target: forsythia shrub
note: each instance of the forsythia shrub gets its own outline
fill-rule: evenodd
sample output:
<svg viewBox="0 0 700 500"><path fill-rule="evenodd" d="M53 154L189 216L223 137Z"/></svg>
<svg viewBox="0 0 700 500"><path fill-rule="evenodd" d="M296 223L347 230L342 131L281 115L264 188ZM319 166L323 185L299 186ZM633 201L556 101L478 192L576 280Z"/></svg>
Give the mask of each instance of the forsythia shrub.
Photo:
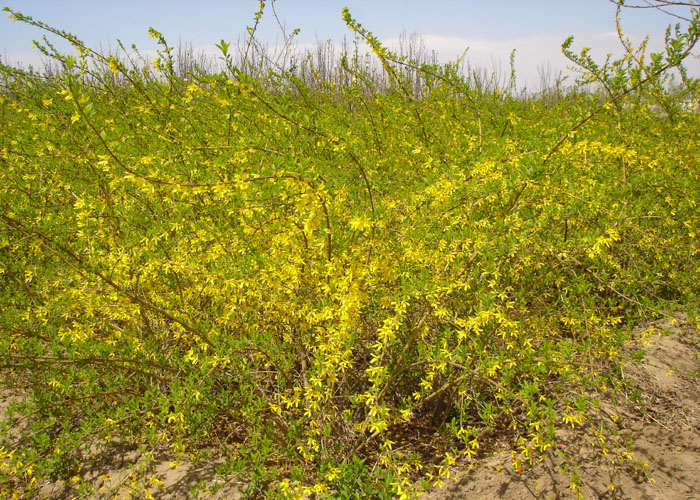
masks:
<svg viewBox="0 0 700 500"><path fill-rule="evenodd" d="M558 427L595 426L595 394L618 387L616 372L631 323L674 307L697 308L699 275L700 119L680 108L670 91L668 69L678 68L698 38L697 14L687 31L668 35L667 52L598 67L587 55L568 52L588 82L599 82L609 93L572 88L555 98L545 92L527 97L494 87L473 85L452 66L427 65L397 57L344 11L346 24L373 49L386 78L381 85L372 70L344 56L337 84L321 79L310 61L303 75L283 68L257 77L237 66L222 41L224 71L177 74L171 50L160 33L150 30L163 49L149 67L97 53L72 36L17 13L11 15L70 41L78 52L74 58L40 45L63 68L48 75L1 65L0 120L0 361L4 386L20 388L28 397L11 410L23 419L20 441L6 442L0 454L0 492L32 495L41 480L70 479L90 456L123 442L168 447L179 457L208 446L227 450L229 471L246 475L249 495L410 496L421 486L441 483L454 461L477 459L495 435L510 436L516 466L525 466L557 443ZM684 75L682 89L697 93L697 82Z"/></svg>

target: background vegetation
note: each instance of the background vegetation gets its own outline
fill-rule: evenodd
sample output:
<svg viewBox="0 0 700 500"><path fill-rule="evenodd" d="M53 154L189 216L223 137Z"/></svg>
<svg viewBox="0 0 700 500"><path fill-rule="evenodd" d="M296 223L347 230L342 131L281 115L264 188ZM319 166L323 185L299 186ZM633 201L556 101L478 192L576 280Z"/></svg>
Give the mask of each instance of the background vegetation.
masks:
<svg viewBox="0 0 700 500"><path fill-rule="evenodd" d="M700 36L697 10L686 30L668 29L665 52L648 54L619 34L627 55L598 64L567 40L563 48L582 76L574 86L557 83L537 93L517 92L513 73L504 82L456 64L437 65L419 51L393 54L344 10L345 23L374 54L366 57L350 46L336 55L329 47L287 61L271 57L252 40L236 50L221 41L221 66L177 53L155 29L150 32L162 48L153 62L127 50L107 56L93 51L75 37L10 10L10 16L71 42L77 55L61 55L46 38L37 46L54 61L51 71L39 72L0 65L0 359L2 384L28 396L12 406L0 451L0 496L33 497L44 481L66 480L78 497L91 497L93 485L81 481L80 472L94 457L124 444L171 451L175 459L216 453L229 457L219 473L243 475L249 497L313 494L335 498L406 497L445 478L454 462L476 460L498 439L510 443L515 468L524 470L557 442L557 428L583 427L599 436L601 451L631 460L623 445L598 417L598 394L625 391L619 372L632 324L679 307L698 311L700 199L698 81L688 77L682 66ZM132 483L135 496L150 495L152 482ZM569 464L573 488L578 487L575 465Z"/></svg>

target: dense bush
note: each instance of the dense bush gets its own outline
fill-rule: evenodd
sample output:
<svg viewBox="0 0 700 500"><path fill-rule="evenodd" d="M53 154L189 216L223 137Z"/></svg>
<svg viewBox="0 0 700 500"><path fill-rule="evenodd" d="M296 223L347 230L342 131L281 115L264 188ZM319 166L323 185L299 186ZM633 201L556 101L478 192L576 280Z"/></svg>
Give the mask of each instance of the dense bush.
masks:
<svg viewBox="0 0 700 500"><path fill-rule="evenodd" d="M555 442L557 427L593 425L597 393L615 390L629 325L679 305L694 310L698 305L700 201L700 119L679 106L679 95L697 95L697 82L684 75L679 85L670 86L669 70L680 66L698 38L697 15L686 32L669 33L666 53L649 55L631 49L627 58L598 66L585 54L568 54L582 68L583 84L598 82L601 91L583 91L581 87L523 96L507 86L479 85L455 65L432 65L397 57L344 12L346 23L375 51L380 69L346 53L333 74L321 76L310 57L299 67L271 67L263 74L244 71L221 44L226 70L177 72L171 49L154 29L163 49L150 66L94 52L74 37L12 12L13 16L68 39L78 51L74 58L41 46L63 68L48 75L3 65L0 99L0 361L4 386L21 388L29 398L12 408L25 424L0 455L0 492L31 495L41 480L78 478L82 461L118 443L146 443L153 449L166 444L179 457L210 447L226 450L229 472L244 472L251 496L316 492L340 496L407 496L419 484L439 483L455 459L475 460L497 435L511 442L515 465L524 467ZM596 427L603 447L615 448L605 430ZM75 491L88 493L91 485L75 480Z"/></svg>

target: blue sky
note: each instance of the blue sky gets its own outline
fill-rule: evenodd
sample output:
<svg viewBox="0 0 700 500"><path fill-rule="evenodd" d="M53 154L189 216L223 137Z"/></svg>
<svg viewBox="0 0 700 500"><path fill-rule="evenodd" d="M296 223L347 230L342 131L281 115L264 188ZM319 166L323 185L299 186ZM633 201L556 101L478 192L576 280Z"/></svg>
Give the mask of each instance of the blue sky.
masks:
<svg viewBox="0 0 700 500"><path fill-rule="evenodd" d="M313 44L317 40L339 42L350 35L339 14L346 4L355 19L389 45L396 44L401 34L420 34L428 50L435 50L443 60L454 60L469 46L468 59L471 65L489 70L499 66L507 72L509 51L516 48L516 66L519 82L534 87L538 79L538 71L547 64L555 71L564 70L567 62L561 54L560 45L567 36L575 35L575 48L592 47L594 56L601 57L610 52L621 53L614 22L615 7L607 0L432 0L428 1L396 0L276 0L274 6L280 20L288 30L300 28L299 44ZM257 0L189 0L111 0L0 0L0 6L7 6L56 27L74 33L92 47L115 47L118 38L128 47L134 42L145 53L156 48L146 33L151 26L163 33L171 44L186 43L206 53L215 53L214 44L220 40L235 41L244 35L257 7ZM32 47L32 40L43 35L39 30L10 20L0 17L0 56L4 62L40 65L39 55ZM661 47L666 26L678 21L654 10L628 10L623 13L623 28L633 41L639 42L648 33L653 49ZM270 45L280 42L279 29L269 1L257 37ZM700 63L697 59L688 65L695 76L700 76Z"/></svg>

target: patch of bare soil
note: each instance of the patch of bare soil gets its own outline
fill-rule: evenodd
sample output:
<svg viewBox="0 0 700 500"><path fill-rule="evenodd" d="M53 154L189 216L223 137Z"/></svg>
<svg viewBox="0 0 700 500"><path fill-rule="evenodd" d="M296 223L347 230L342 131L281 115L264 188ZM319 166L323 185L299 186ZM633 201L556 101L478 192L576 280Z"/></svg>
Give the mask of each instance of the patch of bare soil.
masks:
<svg viewBox="0 0 700 500"><path fill-rule="evenodd" d="M638 330L639 343L631 349L642 348L646 353L641 363L629 362L624 368L624 376L638 392L639 399L603 403L601 412L608 416L619 415L621 419L609 419L619 430L621 439L628 443L633 459L620 466L618 454L611 452L605 457L595 435L585 429L577 429L562 434L569 461L581 479L583 498L601 499L686 500L700 499L700 335L684 315L677 315L672 319L657 320ZM513 470L510 454L504 451L474 464L459 464L451 471L457 479L420 497L424 500L477 499L526 500L537 499L577 499L570 475L561 471L566 462L557 450L549 450L544 459L521 476ZM635 462L646 463L646 467L635 465Z"/></svg>
<svg viewBox="0 0 700 500"><path fill-rule="evenodd" d="M224 482L217 476L216 467L224 463L224 459L215 459L195 465L188 461L181 461L174 467L172 454L166 450L153 454L145 454L135 449L112 448L109 455L80 471L80 482L90 484L92 492L88 498L96 500L150 498L158 500L182 500L194 498L212 500L240 500L242 497L235 481ZM75 499L75 492L66 486L64 480L44 484L40 490L40 498L62 500Z"/></svg>
<svg viewBox="0 0 700 500"><path fill-rule="evenodd" d="M223 481L216 471L217 467L225 463L224 458L204 458L195 464L187 460L176 461L172 452L166 448L155 452L143 451L136 446L115 444L101 454L90 454L74 477L68 480L45 481L40 487L37 499L56 500L67 500L77 498L89 498L93 500L129 499L182 500L196 499L217 500L239 500L243 498L241 491L242 483L233 478ZM0 420L6 420L7 409L12 403L21 401L23 396L19 393L4 390L0 395ZM11 439L18 439L23 423L22 418L11 423L7 437ZM88 484L88 496L76 495L76 486ZM75 483L70 484L71 479L76 479Z"/></svg>

